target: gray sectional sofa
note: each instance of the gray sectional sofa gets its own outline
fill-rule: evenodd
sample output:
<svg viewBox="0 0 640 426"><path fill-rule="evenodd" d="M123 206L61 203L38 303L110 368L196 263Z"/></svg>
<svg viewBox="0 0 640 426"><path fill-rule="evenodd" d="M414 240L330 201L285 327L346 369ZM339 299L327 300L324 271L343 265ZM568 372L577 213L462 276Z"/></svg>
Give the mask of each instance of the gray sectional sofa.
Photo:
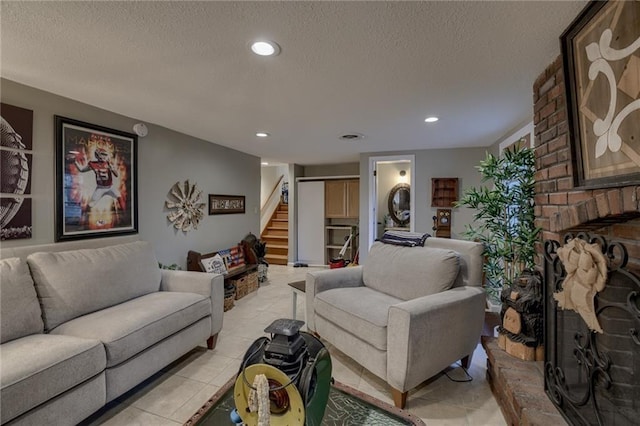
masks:
<svg viewBox="0 0 640 426"><path fill-rule="evenodd" d="M99 248L59 251L65 244L38 246L2 251L0 265L0 318L1 322L0 337L0 419L2 424L40 425L44 424L69 425L77 423L206 340L209 347L214 348L216 337L222 326L223 304L223 279L220 275L160 269L150 243L136 241Z"/></svg>

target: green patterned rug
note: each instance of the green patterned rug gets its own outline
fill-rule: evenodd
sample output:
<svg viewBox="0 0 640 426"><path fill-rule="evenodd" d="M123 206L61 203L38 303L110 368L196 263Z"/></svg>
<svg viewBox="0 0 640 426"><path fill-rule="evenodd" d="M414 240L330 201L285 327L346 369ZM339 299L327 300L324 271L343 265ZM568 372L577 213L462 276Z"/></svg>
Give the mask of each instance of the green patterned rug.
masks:
<svg viewBox="0 0 640 426"><path fill-rule="evenodd" d="M345 385L336 382L332 385L322 425L329 426L400 426L408 425L425 426L421 419L406 412ZM186 422L184 426L218 426L233 425L230 419L230 413L235 407L233 395L234 378L229 381L215 394Z"/></svg>

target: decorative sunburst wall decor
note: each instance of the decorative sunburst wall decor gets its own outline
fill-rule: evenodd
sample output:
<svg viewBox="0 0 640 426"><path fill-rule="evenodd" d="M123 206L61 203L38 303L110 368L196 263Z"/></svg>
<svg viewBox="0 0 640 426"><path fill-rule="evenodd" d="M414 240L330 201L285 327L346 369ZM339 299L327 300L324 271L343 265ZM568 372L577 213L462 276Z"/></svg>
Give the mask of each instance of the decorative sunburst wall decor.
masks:
<svg viewBox="0 0 640 426"><path fill-rule="evenodd" d="M197 189L197 183L191 185L188 179L184 183L176 182L171 189L169 198L165 203L167 209L176 209L168 214L167 218L173 225L176 229L186 232L197 228L199 222L202 218L204 214L204 209L205 203L201 202L202 190Z"/></svg>

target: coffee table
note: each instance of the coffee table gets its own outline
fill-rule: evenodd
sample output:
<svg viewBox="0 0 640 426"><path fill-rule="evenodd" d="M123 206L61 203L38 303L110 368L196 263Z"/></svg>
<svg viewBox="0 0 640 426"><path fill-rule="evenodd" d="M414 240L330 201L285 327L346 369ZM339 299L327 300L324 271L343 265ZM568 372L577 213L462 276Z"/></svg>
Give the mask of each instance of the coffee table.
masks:
<svg viewBox="0 0 640 426"><path fill-rule="evenodd" d="M300 295L305 298L306 285L306 281L303 280L301 281L292 282L288 284L292 290L292 318L296 320L297 302L297 296ZM304 321L307 322L306 309L305 312L305 316Z"/></svg>
<svg viewBox="0 0 640 426"><path fill-rule="evenodd" d="M425 426L421 419L405 411L383 402L343 384L336 382L332 384L328 403L322 424L326 426L399 426L404 425ZM233 425L230 419L230 413L235 407L233 396L233 389L235 382L235 377L228 382L215 394L186 422L183 426L218 426Z"/></svg>

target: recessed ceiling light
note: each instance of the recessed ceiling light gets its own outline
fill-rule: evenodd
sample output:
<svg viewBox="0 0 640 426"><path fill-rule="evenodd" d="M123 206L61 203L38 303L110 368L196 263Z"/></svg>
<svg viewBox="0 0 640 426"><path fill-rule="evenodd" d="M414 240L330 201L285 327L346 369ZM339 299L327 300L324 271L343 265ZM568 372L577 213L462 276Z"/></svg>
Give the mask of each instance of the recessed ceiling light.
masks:
<svg viewBox="0 0 640 426"><path fill-rule="evenodd" d="M348 133L340 136L339 139L344 140L359 140L364 138L364 135L359 133Z"/></svg>
<svg viewBox="0 0 640 426"><path fill-rule="evenodd" d="M266 166L270 164L267 162L261 162L261 165Z"/></svg>
<svg viewBox="0 0 640 426"><path fill-rule="evenodd" d="M265 132L258 132L257 131L256 136L261 138L265 138L269 136L269 133Z"/></svg>
<svg viewBox="0 0 640 426"><path fill-rule="evenodd" d="M251 44L251 50L256 54L262 56L274 56L280 54L280 47L277 43L270 41L256 41Z"/></svg>
<svg viewBox="0 0 640 426"><path fill-rule="evenodd" d="M438 117L432 116L431 117L427 117L425 120L425 122L430 123L436 122L440 119Z"/></svg>

